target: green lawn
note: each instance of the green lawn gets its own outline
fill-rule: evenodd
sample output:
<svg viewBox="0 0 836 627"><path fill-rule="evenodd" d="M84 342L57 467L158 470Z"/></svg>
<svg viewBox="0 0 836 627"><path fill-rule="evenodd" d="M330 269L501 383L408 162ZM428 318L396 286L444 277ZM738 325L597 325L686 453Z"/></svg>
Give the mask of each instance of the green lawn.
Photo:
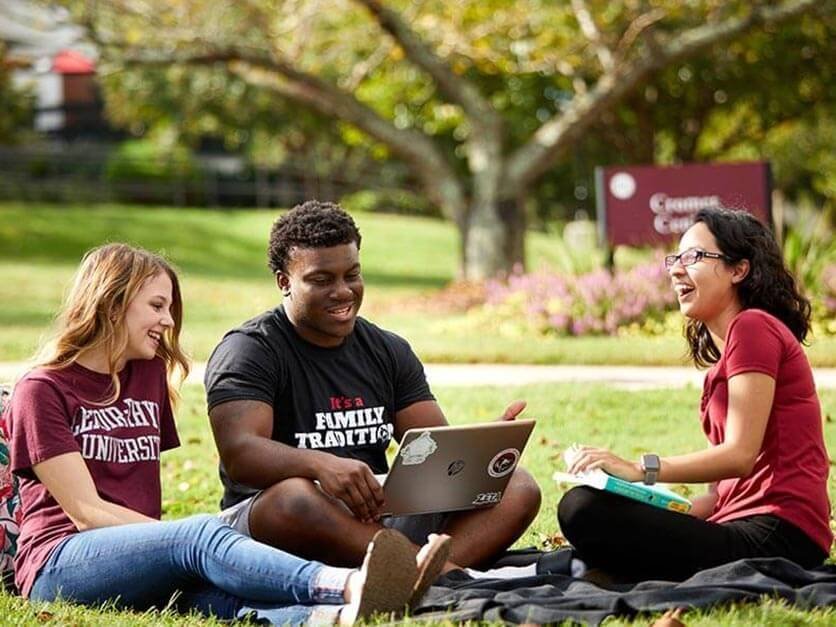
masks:
<svg viewBox="0 0 836 627"><path fill-rule="evenodd" d="M234 211L106 206L93 208L40 206L0 203L0 306L0 361L22 360L32 355L51 321L66 286L83 252L107 241L125 241L165 252L181 270L186 312L184 343L195 359L204 360L226 330L278 303L278 296L266 264L266 242L275 211ZM633 337L546 338L534 335L508 335L497 329L486 343L484 329L471 327L463 314L440 310L432 304L438 291L454 278L458 253L455 231L449 223L429 219L371 214L355 215L363 235L362 259L367 287L363 315L407 337L424 361L667 365L683 363L683 341L678 337L645 338ZM568 257L579 263L588 263L593 250L580 262L557 235L531 233L527 243L529 267L564 266ZM807 352L815 366L836 366L836 338L815 339Z"/></svg>
<svg viewBox="0 0 836 627"><path fill-rule="evenodd" d="M497 416L511 399L524 398L530 403L525 415L538 418L538 423L522 462L540 482L544 498L540 513L519 545L549 546L558 532L554 509L563 489L549 479L559 460L562 449L574 442L606 445L630 458L650 449L670 455L704 447L705 443L697 418L699 391L693 387L676 390L637 391L614 391L600 385L567 385L532 385L511 390L495 387L439 388L435 391L448 416L455 417L457 422L484 421ZM216 472L217 458L205 415L203 390L200 386L190 385L185 387L178 417L182 447L163 456L164 518L177 518L194 513L216 511L221 491ZM216 624L211 621L154 613L139 615L109 610L92 610L64 604L31 605L19 599L0 594L0 624L40 626L50 616L49 624L86 625L177 625ZM774 625L797 624L833 625L836 618L834 611L801 612L774 600L766 600L756 605L688 613L685 618L687 625ZM836 448L836 390L827 390L821 395L825 417L825 436L830 451ZM829 488L831 500L836 500L836 478L831 477ZM697 491L678 485L678 491L694 495ZM646 619L634 624L648 624Z"/></svg>

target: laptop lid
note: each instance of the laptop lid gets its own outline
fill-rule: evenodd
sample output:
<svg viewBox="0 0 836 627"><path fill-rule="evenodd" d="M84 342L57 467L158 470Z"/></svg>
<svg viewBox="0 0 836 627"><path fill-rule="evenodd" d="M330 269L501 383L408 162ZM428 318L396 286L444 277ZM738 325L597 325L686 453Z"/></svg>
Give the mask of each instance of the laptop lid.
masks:
<svg viewBox="0 0 836 627"><path fill-rule="evenodd" d="M381 511L385 515L400 515L454 511L493 506L499 503L512 473L518 462L535 424L535 420L517 420L464 425L411 429L403 435L400 447L383 485L385 502Z"/></svg>

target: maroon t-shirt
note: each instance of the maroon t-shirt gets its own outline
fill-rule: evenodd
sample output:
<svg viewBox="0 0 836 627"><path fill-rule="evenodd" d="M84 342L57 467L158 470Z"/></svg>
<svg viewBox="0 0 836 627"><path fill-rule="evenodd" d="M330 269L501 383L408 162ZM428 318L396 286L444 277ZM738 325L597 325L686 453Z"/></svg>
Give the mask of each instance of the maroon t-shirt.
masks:
<svg viewBox="0 0 836 627"><path fill-rule="evenodd" d="M774 515L798 527L829 554L833 537L829 526L830 506L827 490L829 463L824 443L821 412L810 365L798 342L786 326L776 318L761 310L749 309L738 314L730 324L722 357L711 369L705 378L701 412L703 428L711 443L715 445L724 442L728 403L728 379L738 374L749 372L763 373L775 379L775 394L761 449L751 473L745 477L718 481L718 501L708 521L724 522L758 514Z"/></svg>
<svg viewBox="0 0 836 627"><path fill-rule="evenodd" d="M22 594L27 597L38 573L57 544L77 529L45 487L34 475L32 466L64 453L79 452L84 459L100 496L106 500L159 520L161 513L160 452L179 445L168 396L164 364L160 358L150 360L132 360L119 374L121 393L115 402L105 405L99 403L108 395L111 385L110 376L91 371L77 364L61 370L37 369L29 373L16 384L9 411L11 468L18 475L23 516L15 563L15 580Z"/></svg>

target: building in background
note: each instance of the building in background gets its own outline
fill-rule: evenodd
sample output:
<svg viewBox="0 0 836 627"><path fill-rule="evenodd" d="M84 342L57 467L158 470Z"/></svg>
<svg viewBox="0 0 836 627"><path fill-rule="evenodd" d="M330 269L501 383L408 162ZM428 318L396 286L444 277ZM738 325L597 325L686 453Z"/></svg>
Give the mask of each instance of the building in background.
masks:
<svg viewBox="0 0 836 627"><path fill-rule="evenodd" d="M6 47L6 62L14 68L15 85L32 89L36 98L34 122L34 130L62 139L74 139L82 137L107 135L110 130L103 114L103 103L95 80L96 52L93 46L83 41L84 30L71 22L68 11L60 7L49 7L26 0L4 0L0 5L0 39Z"/></svg>

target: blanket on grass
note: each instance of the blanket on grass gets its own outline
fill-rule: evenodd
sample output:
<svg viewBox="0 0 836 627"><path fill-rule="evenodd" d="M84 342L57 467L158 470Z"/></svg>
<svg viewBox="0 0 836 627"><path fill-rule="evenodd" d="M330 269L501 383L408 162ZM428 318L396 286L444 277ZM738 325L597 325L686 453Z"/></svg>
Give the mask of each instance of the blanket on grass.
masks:
<svg viewBox="0 0 836 627"><path fill-rule="evenodd" d="M764 595L781 598L803 609L836 605L836 564L806 571L794 563L781 558L760 558L742 560L700 572L684 582L648 581L627 585L618 585L605 589L582 580L562 575L543 575L514 579L473 579L462 571L453 571L433 586L411 615L417 620L450 620L455 621L478 620L546 624L572 620L598 625L608 616L632 618L641 612L659 612L673 608L704 608L727 603L756 602Z"/></svg>

